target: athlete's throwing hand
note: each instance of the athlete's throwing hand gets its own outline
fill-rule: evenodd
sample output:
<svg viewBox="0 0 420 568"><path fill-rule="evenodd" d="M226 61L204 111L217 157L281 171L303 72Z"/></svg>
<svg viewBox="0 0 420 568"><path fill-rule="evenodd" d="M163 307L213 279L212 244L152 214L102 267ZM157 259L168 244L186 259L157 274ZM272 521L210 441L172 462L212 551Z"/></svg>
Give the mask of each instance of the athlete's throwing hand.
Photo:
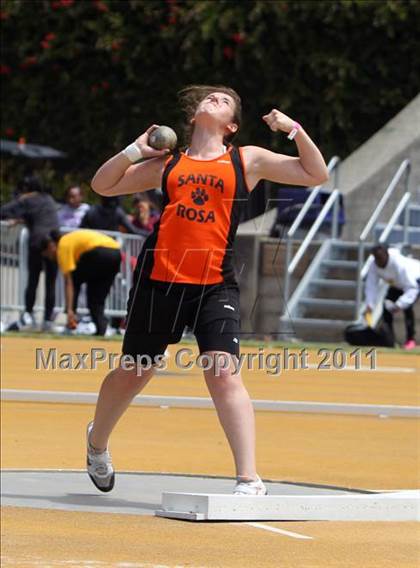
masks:
<svg viewBox="0 0 420 568"><path fill-rule="evenodd" d="M294 127L294 121L289 117L275 108L269 113L262 117L272 131L282 131L288 133L290 133Z"/></svg>
<svg viewBox="0 0 420 568"><path fill-rule="evenodd" d="M149 136L154 130L158 128L158 125L154 125L151 126L142 134L135 140L136 145L140 148L143 158L151 158L164 156L171 152L168 149L158 150L152 147L148 144L148 140Z"/></svg>

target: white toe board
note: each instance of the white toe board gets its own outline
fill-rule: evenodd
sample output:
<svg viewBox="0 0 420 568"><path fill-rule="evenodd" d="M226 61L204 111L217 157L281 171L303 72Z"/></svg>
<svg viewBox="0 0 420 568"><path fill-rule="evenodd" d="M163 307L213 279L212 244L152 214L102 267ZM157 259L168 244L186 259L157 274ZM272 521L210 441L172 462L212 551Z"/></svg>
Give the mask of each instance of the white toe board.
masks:
<svg viewBox="0 0 420 568"><path fill-rule="evenodd" d="M290 495L240 496L221 494L180 493L170 492L162 494L162 507L155 512L156 516L192 520L236 520L241 521L272 520L283 521L287 520L340 521L420 521L420 491L413 490L391 493L337 495Z"/></svg>

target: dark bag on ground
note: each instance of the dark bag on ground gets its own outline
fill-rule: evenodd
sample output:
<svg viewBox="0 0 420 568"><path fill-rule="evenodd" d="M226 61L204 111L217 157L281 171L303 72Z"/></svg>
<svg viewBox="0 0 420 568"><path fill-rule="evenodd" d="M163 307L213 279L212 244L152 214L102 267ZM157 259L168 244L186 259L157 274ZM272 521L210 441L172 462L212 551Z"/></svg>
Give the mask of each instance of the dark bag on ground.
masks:
<svg viewBox="0 0 420 568"><path fill-rule="evenodd" d="M345 339L350 345L361 346L394 347L394 339L392 331L387 324L382 323L375 329L364 324L353 324L348 326L345 330Z"/></svg>

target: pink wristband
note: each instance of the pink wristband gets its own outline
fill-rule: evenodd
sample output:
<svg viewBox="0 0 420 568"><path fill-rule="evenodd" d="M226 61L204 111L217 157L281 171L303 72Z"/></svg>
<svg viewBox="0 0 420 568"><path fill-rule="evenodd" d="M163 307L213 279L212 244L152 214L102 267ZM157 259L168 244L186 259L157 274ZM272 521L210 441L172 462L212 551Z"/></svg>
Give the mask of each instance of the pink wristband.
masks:
<svg viewBox="0 0 420 568"><path fill-rule="evenodd" d="M298 122L294 121L292 130L290 132L287 137L289 140L293 140L298 132L302 127L301 126Z"/></svg>

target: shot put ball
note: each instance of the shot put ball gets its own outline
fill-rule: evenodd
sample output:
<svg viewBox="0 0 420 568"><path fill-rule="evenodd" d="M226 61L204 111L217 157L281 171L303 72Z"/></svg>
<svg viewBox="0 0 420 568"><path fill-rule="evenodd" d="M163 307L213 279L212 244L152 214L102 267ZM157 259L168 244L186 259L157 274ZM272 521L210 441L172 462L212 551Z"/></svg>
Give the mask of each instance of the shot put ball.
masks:
<svg viewBox="0 0 420 568"><path fill-rule="evenodd" d="M169 149L171 150L175 148L177 144L177 136L174 130L167 126L159 126L149 135L148 140L149 145L155 149L160 150L165 149Z"/></svg>

